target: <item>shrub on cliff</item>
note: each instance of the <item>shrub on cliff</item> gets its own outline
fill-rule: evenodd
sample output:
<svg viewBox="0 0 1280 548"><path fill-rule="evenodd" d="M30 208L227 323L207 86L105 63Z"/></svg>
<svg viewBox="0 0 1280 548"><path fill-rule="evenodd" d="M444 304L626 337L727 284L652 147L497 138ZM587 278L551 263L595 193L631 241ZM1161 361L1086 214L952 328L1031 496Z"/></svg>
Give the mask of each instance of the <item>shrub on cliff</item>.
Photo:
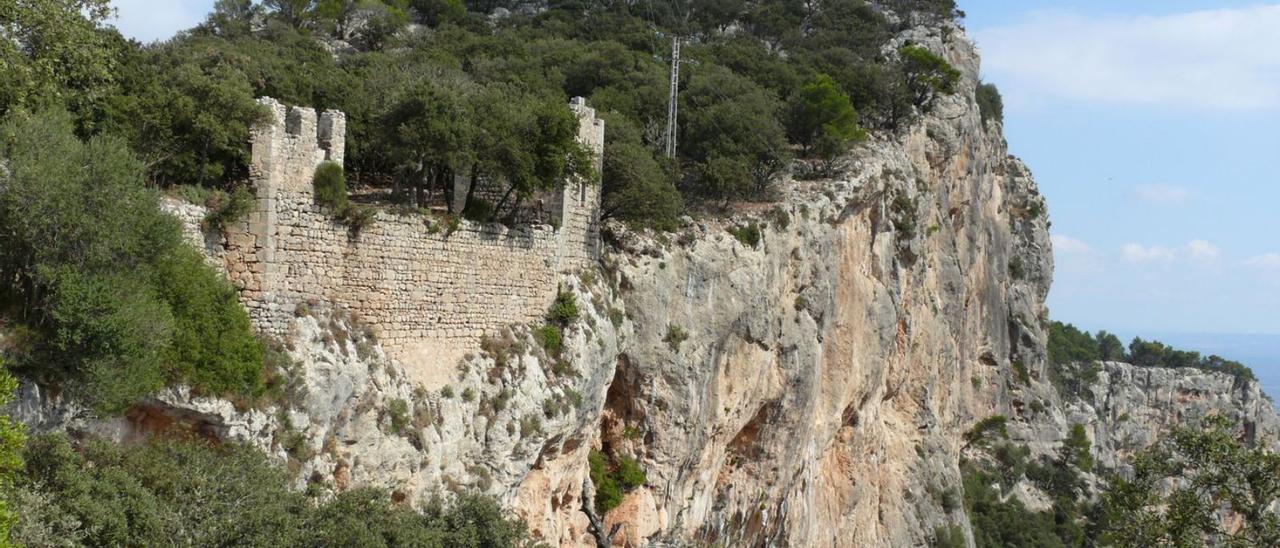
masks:
<svg viewBox="0 0 1280 548"><path fill-rule="evenodd" d="M644 485L646 481L645 473L636 461L628 457L614 459L599 451L593 449L589 454L588 460L590 477L596 490L595 507L600 513L606 513L621 504L624 492L633 490Z"/></svg>
<svg viewBox="0 0 1280 548"><path fill-rule="evenodd" d="M899 54L907 80L907 85L915 97L915 105L928 110L939 96L954 93L961 76L960 71L951 66L945 59L921 46L915 45L908 45L899 49Z"/></svg>
<svg viewBox="0 0 1280 548"><path fill-rule="evenodd" d="M557 295L547 314L547 320L562 327L566 327L579 319L580 313L575 294L571 291L566 291L562 287L557 290Z"/></svg>
<svg viewBox="0 0 1280 548"><path fill-rule="evenodd" d="M0 159L7 163L7 176L0 180L0 276L9 281L0 291L19 321L35 328L36 338L16 364L23 373L46 382L60 383L104 413L118 411L169 382L187 382L204 391L253 395L261 390L262 351L232 288L183 240L177 220L159 210L157 196L143 185L144 168L119 139L99 138L83 143L74 136L70 117L60 110L35 115L14 112L0 127Z"/></svg>
<svg viewBox="0 0 1280 548"><path fill-rule="evenodd" d="M976 98L982 120L984 123L990 120L994 120L998 122L1003 122L1003 102L1001 94L995 84L989 83L984 83L978 86L976 93Z"/></svg>

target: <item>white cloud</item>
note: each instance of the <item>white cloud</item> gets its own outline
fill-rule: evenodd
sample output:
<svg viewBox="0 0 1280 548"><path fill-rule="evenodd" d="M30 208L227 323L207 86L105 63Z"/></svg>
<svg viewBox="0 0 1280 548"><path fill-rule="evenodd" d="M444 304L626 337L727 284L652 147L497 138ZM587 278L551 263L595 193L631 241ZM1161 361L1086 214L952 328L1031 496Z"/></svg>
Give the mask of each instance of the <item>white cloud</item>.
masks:
<svg viewBox="0 0 1280 548"><path fill-rule="evenodd" d="M1155 204L1174 205L1184 204L1191 196L1191 192L1187 189L1170 185L1150 184L1148 185L1139 185L1135 190L1138 196L1142 201Z"/></svg>
<svg viewBox="0 0 1280 548"><path fill-rule="evenodd" d="M1189 258L1194 261L1202 263L1214 263L1221 257L1221 251L1218 247L1207 241L1198 239L1188 243L1186 247Z"/></svg>
<svg viewBox="0 0 1280 548"><path fill-rule="evenodd" d="M1160 246L1145 247L1139 244L1130 243L1123 246L1121 250L1122 258L1126 261L1134 264L1152 262L1172 262L1176 257L1176 252L1172 249Z"/></svg>
<svg viewBox="0 0 1280 548"><path fill-rule="evenodd" d="M1204 265L1213 265L1217 264L1222 255L1221 249L1209 241L1201 239L1195 239L1182 246L1174 248L1158 245L1148 246L1132 243L1121 246L1121 258L1125 261L1132 264L1153 263L1171 263L1177 260L1187 261Z"/></svg>
<svg viewBox="0 0 1280 548"><path fill-rule="evenodd" d="M1280 270L1280 253L1270 252L1252 257L1244 261L1244 265L1269 270Z"/></svg>
<svg viewBox="0 0 1280 548"><path fill-rule="evenodd" d="M1084 242L1068 236L1054 234L1051 239L1055 252L1070 254L1085 254L1091 251L1090 246Z"/></svg>
<svg viewBox="0 0 1280 548"><path fill-rule="evenodd" d="M112 0L110 4L117 9L117 18L112 22L123 35L145 42L169 39L178 31L188 29L202 22L207 14L212 10L213 0Z"/></svg>
<svg viewBox="0 0 1280 548"><path fill-rule="evenodd" d="M1280 4L1189 12L1163 16L1085 17L1074 11L1040 11L1019 23L975 32L985 60L985 72L998 81L1014 105L1047 96L1103 103L1226 109L1266 109L1280 107L1280 31Z"/></svg>

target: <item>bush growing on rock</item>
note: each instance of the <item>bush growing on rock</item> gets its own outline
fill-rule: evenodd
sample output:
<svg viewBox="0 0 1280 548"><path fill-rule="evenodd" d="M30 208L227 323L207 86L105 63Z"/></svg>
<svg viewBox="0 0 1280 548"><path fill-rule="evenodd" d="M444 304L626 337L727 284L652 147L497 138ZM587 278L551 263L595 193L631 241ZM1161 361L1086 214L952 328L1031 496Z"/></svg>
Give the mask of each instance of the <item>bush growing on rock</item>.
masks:
<svg viewBox="0 0 1280 548"><path fill-rule="evenodd" d="M599 451L593 450L589 453L588 460L590 477L596 489L595 504L597 511L606 513L621 504L624 492L633 490L644 485L646 481L645 473L638 463L629 457L613 459Z"/></svg>
<svg viewBox="0 0 1280 548"><path fill-rule="evenodd" d="M976 93L976 98L979 108L981 118L984 123L990 120L994 120L998 123L1003 123L1003 102L1002 97L996 85L991 83L983 83L978 86Z"/></svg>
<svg viewBox="0 0 1280 548"><path fill-rule="evenodd" d="M561 330L557 325L551 324L547 324L533 331L533 335L536 342L549 354L554 357L559 355L562 349L563 343Z"/></svg>
<svg viewBox="0 0 1280 548"><path fill-rule="evenodd" d="M565 327L577 321L580 314L575 294L560 287L557 293L556 299L551 306L547 314L547 320L560 326Z"/></svg>

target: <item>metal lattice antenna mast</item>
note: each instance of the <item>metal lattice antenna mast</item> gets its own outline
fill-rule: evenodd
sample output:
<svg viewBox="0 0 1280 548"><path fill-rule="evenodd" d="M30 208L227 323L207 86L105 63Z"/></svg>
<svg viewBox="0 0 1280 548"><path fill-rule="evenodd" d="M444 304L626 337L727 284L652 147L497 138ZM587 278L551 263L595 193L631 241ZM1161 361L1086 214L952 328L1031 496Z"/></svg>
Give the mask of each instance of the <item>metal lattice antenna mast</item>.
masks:
<svg viewBox="0 0 1280 548"><path fill-rule="evenodd" d="M678 37L672 37L671 73L668 118L665 140L665 153L668 158L675 158L678 128L678 97L680 54L680 41Z"/></svg>

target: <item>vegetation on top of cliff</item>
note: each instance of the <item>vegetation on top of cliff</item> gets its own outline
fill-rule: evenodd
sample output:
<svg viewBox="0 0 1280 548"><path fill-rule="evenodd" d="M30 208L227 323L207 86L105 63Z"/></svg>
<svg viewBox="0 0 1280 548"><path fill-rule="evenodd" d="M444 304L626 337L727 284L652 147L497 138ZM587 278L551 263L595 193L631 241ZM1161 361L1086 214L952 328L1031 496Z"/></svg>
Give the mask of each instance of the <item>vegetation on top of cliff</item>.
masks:
<svg viewBox="0 0 1280 548"><path fill-rule="evenodd" d="M1126 350L1118 337L1103 330L1095 336L1072 325L1054 321L1049 327L1048 353L1051 364L1058 367L1067 365L1099 361L1122 361L1143 367L1191 368L1224 373L1245 381L1256 381L1256 376L1250 368L1236 361L1226 359L1216 355L1204 356L1198 352L1175 349L1158 341L1148 341L1135 337Z"/></svg>
<svg viewBox="0 0 1280 548"><path fill-rule="evenodd" d="M108 0L36 0L0 10L0 54L13 77L0 84L0 112L58 104L73 113L80 136L117 135L144 157L148 179L163 185L191 183L225 187L247 177L248 129L267 114L253 99L266 94L288 103L344 110L348 115L347 169L352 186L389 186L398 201L449 207L454 177L505 181L514 203L571 175L592 178L592 165L574 139L576 122L563 105L569 96L585 96L610 124L603 161L605 214L649 226L670 227L688 200L712 203L769 197L772 182L796 153L830 159L866 131L892 131L929 109L937 96L954 92L959 73L938 55L916 45L888 48L895 33L913 24L941 24L962 15L951 0L697 1L556 3L538 8L516 0L450 1L429 0L219 1L205 23L168 41L146 45L126 40L106 25L110 12ZM684 38L683 58L691 62L681 74L679 144L674 159L663 155L668 91L668 55L673 35ZM468 198L461 214L479 203Z"/></svg>
<svg viewBox="0 0 1280 548"><path fill-rule="evenodd" d="M13 111L0 126L0 158L6 169L0 176L0 275L7 281L0 289L4 315L22 325L22 335L8 345L17 370L28 377L60 385L102 412L117 412L171 382L184 382L206 392L252 397L264 392L263 350L233 289L182 236L177 220L159 210L157 195L143 186L145 167L118 137L100 136L83 143L73 133L72 119L64 111L52 110L37 115Z"/></svg>

